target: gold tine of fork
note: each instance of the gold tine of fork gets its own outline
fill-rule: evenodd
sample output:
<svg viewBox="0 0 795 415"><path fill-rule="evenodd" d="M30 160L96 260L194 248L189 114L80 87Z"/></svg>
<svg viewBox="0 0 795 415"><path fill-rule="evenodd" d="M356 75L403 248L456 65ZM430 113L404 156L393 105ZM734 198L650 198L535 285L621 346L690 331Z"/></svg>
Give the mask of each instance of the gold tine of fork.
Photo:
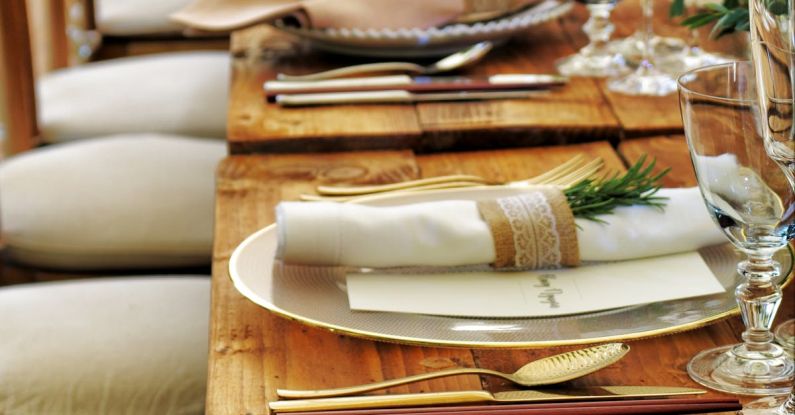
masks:
<svg viewBox="0 0 795 415"><path fill-rule="evenodd" d="M354 196L396 191L404 190L417 187L426 190L434 189L424 187L437 184L459 182L477 182L483 185L494 185L505 184L490 181L478 176L468 175L447 175L380 185L346 186L319 186L315 189L320 196ZM568 174L584 162L585 156L578 154L566 162L546 172L532 178L516 182L511 182L519 185L528 184L541 184L548 183ZM307 194L307 198L317 199Z"/></svg>
<svg viewBox="0 0 795 415"><path fill-rule="evenodd" d="M585 179L592 177L604 167L604 162L601 158L597 158L564 176L558 178L554 183L565 188L569 187Z"/></svg>
<svg viewBox="0 0 795 415"><path fill-rule="evenodd" d="M492 182L478 176L470 175L447 175L415 180L411 180L395 183L380 185L340 186L317 186L316 190L319 195L330 196L352 196L395 191L419 187L431 186L439 184L459 182L476 182L480 184L492 184Z"/></svg>
<svg viewBox="0 0 795 415"><path fill-rule="evenodd" d="M383 191L375 193L354 195L341 195L337 196L329 195L324 195L302 194L298 197L303 201L324 201L349 202L376 195L386 195L401 194L425 191L469 187L484 186L484 183L471 181L455 181L453 182L435 183L427 185L404 188L387 191Z"/></svg>
<svg viewBox="0 0 795 415"><path fill-rule="evenodd" d="M520 182L524 184L551 184L560 177L566 175L584 162L585 156L580 153L562 164L546 172L534 177L516 182L512 182L517 184Z"/></svg>

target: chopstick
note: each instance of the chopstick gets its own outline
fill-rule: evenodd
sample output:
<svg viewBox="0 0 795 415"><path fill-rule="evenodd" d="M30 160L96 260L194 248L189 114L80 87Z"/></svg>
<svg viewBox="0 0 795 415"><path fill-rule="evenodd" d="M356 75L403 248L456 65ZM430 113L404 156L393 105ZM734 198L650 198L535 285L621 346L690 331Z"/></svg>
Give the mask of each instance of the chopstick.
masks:
<svg viewBox="0 0 795 415"><path fill-rule="evenodd" d="M294 412L290 415L489 415L493 414L506 415L544 415L553 413L557 415L618 415L641 414L690 414L741 410L742 406L737 398L675 398L671 399L649 399L585 402L544 403L530 404L503 404L456 406L372 409Z"/></svg>

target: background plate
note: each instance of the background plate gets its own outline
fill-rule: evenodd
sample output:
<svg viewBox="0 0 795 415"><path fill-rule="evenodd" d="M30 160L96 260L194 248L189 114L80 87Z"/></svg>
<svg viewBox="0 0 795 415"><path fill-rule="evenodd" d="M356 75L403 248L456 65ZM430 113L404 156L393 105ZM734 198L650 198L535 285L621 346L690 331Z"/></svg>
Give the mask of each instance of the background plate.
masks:
<svg viewBox="0 0 795 415"><path fill-rule="evenodd" d="M343 286L346 268L340 267L316 267L285 265L274 259L277 243L277 231L274 224L253 234L237 247L230 260L230 274L236 288L250 300L278 314L307 324L366 338L423 345L502 348L511 347L536 347L626 340L672 333L697 328L712 322L738 313L733 291L740 280L735 268L737 263L743 256L728 244L704 249L699 253L727 291L721 294L621 308L600 312L548 318L465 318L377 312L354 312L350 310ZM362 203L374 205L389 205L448 199L477 199L501 197L520 193L521 189L490 187L408 194L386 198L373 198ZM790 279L793 260L790 250L781 250L776 257L782 263L782 273Z"/></svg>
<svg viewBox="0 0 795 415"><path fill-rule="evenodd" d="M570 11L573 5L571 0L545 0L538 4L506 17L485 22L454 24L438 28L422 29L417 28L405 29L356 29L338 28L316 29L296 28L277 21L275 25L279 29L306 39L319 49L355 56L382 57L436 57L450 54L478 42L487 40L497 43L503 42L512 36L534 26L559 17Z"/></svg>

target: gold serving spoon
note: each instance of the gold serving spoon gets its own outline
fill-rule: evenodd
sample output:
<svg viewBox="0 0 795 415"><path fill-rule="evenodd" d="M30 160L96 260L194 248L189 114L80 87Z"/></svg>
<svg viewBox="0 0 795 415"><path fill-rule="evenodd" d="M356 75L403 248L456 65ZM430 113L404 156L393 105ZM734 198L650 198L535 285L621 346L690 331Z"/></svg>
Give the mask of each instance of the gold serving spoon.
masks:
<svg viewBox="0 0 795 415"><path fill-rule="evenodd" d="M592 347L568 352L544 358L528 363L511 374L480 368L455 368L372 383L348 387L320 390L299 390L277 389L277 394L284 398L318 398L351 395L436 378L467 374L475 374L495 376L505 379L522 386L533 386L554 384L577 378L597 371L618 361L629 351L629 346L622 343L610 343Z"/></svg>

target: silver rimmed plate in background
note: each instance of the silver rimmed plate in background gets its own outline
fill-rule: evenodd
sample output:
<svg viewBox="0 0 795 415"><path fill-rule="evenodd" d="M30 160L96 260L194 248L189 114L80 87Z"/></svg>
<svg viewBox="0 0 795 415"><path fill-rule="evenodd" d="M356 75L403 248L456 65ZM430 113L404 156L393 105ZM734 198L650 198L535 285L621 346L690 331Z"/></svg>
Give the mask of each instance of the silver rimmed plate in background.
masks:
<svg viewBox="0 0 795 415"><path fill-rule="evenodd" d="M740 280L734 267L741 256L729 244L702 249L699 253L727 291L720 294L627 307L599 312L547 318L504 318L450 317L395 313L350 311L344 286L346 267L313 267L283 264L274 260L277 244L277 228L271 225L253 234L237 247L230 260L230 274L236 289L253 302L280 315L310 325L370 339L423 345L504 348L534 347L581 344L635 339L690 330L738 313L733 291ZM362 203L382 206L450 199L486 199L517 194L521 189L492 186L488 187L409 193L387 197L374 197ZM793 261L791 252L783 249L777 257L789 283Z"/></svg>
<svg viewBox="0 0 795 415"><path fill-rule="evenodd" d="M314 29L294 27L278 21L275 24L277 28L305 39L321 50L356 56L381 57L438 57L453 53L469 45L486 40L496 43L502 42L531 27L557 18L570 11L573 6L572 0L546 0L506 17L483 22L453 24L437 28L422 29L418 28L394 29L359 29L337 28Z"/></svg>

